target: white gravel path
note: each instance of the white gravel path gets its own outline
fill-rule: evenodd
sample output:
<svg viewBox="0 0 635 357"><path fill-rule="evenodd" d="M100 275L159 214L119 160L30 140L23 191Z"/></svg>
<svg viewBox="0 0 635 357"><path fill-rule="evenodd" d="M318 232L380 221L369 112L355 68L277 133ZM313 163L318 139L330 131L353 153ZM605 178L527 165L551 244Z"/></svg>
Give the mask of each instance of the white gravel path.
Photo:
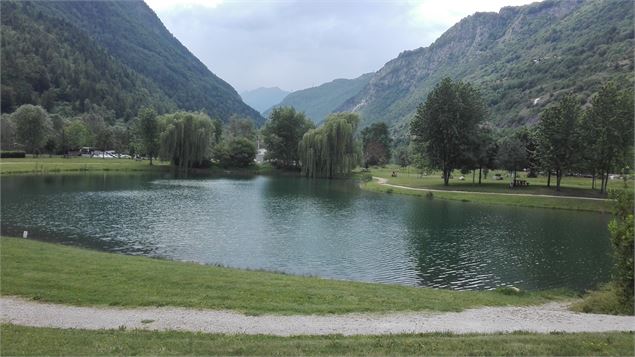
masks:
<svg viewBox="0 0 635 357"><path fill-rule="evenodd" d="M558 303L526 307L489 307L465 310L457 313L442 313L418 312L383 314L352 314L323 316L313 315L280 316L274 315L249 316L234 312L167 307L155 308L121 308L79 307L36 302L14 297L0 297L0 322L21 325L43 327L93 329L115 329L124 326L129 329L166 330L236 334L264 334L281 336L339 334L345 335L450 332L459 334L468 333L492 333L521 331L545 333L557 331L574 332L635 331L635 317L575 313L568 310L566 304Z"/></svg>

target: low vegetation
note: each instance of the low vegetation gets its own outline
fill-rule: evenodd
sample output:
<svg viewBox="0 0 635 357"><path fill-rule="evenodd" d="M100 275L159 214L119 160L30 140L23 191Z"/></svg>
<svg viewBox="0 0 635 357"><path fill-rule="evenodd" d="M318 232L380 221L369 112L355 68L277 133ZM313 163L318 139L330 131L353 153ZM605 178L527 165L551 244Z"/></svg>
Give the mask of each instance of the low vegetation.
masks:
<svg viewBox="0 0 635 357"><path fill-rule="evenodd" d="M177 306L216 309L229 309L251 314L326 314L362 312L417 311L425 310L442 311L455 311L480 306L521 305L539 304L554 300L572 298L571 294L562 291L526 292L511 295L496 291L464 292L392 285L330 280L311 277L302 277L258 271L249 271L97 252L36 241L2 237L1 242L1 263L2 295L16 295L38 300L76 305L142 306Z"/></svg>
<svg viewBox="0 0 635 357"><path fill-rule="evenodd" d="M524 333L479 335L425 334L412 334L377 336L344 336L340 335L283 337L259 335L232 335L179 332L173 331L165 332L134 330L104 330L96 331L73 329L36 328L11 325L0 325L3 341L0 347L0 354L14 356L37 355L63 356L70 355L202 355L240 356L245 355L272 356L289 356L312 355L329 356L336 355L359 356L391 356L434 355L438 356L497 355L532 356L542 355L561 356L586 356L631 355L633 346L633 333L610 333L538 334Z"/></svg>

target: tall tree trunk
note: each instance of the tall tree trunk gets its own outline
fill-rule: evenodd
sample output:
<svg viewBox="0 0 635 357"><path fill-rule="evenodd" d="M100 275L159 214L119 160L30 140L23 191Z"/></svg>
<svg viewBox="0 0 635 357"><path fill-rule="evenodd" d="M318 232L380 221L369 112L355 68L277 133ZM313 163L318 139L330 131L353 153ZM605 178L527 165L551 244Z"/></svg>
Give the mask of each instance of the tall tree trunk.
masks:
<svg viewBox="0 0 635 357"><path fill-rule="evenodd" d="M551 171L549 168L548 173L547 187L550 187L551 179Z"/></svg>
<svg viewBox="0 0 635 357"><path fill-rule="evenodd" d="M450 173L448 168L444 167L443 171L444 179L444 186L448 186L449 184L449 179Z"/></svg>
<svg viewBox="0 0 635 357"><path fill-rule="evenodd" d="M596 189L595 188L596 175L595 172L592 175L592 190Z"/></svg>
<svg viewBox="0 0 635 357"><path fill-rule="evenodd" d="M562 177L562 171L561 169L557 169L556 171L557 179L556 189L559 193L560 190L560 186Z"/></svg>
<svg viewBox="0 0 635 357"><path fill-rule="evenodd" d="M472 169L473 174L473 178L472 182L474 185L475 181L475 172L477 171L473 170Z"/></svg>
<svg viewBox="0 0 635 357"><path fill-rule="evenodd" d="M478 182L480 186L481 183L482 173L482 167L483 166L479 167L479 178Z"/></svg>

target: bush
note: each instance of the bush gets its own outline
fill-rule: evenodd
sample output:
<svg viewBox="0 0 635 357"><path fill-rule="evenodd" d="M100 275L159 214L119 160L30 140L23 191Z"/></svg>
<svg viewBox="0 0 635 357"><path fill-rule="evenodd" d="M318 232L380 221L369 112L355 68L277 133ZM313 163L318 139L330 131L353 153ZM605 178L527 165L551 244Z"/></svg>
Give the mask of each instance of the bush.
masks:
<svg viewBox="0 0 635 357"><path fill-rule="evenodd" d="M363 182L368 182L372 181L372 174L368 173L364 173L360 176L360 180Z"/></svg>
<svg viewBox="0 0 635 357"><path fill-rule="evenodd" d="M224 167L245 167L253 164L256 153L256 147L252 142L244 138L240 138L229 141L229 143L221 145L216 149L216 157Z"/></svg>
<svg viewBox="0 0 635 357"><path fill-rule="evenodd" d="M26 157L26 153L23 151L0 151L0 158L24 158Z"/></svg>
<svg viewBox="0 0 635 357"><path fill-rule="evenodd" d="M592 291L587 294L581 302L572 305L572 310L586 313L609 314L622 314L633 315L633 306L623 305L620 292L615 283L608 283L596 291Z"/></svg>
<svg viewBox="0 0 635 357"><path fill-rule="evenodd" d="M611 241L614 249L615 261L615 270L613 279L621 304L626 307L630 307L632 312L634 301L634 278L633 274L634 264L634 259L633 255L634 247L634 212L635 214L633 194L625 190L611 191L611 196L615 201L613 217L608 226L611 236Z"/></svg>

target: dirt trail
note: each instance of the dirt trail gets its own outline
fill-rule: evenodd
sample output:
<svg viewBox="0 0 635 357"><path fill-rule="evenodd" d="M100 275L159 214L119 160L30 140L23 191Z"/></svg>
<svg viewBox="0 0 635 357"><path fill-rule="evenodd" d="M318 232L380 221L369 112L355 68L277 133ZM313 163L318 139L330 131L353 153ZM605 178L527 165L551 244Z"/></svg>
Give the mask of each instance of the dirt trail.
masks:
<svg viewBox="0 0 635 357"><path fill-rule="evenodd" d="M457 313L441 313L417 312L382 314L308 315L281 316L273 315L251 316L229 311L202 310L170 307L125 308L79 307L35 302L15 297L1 297L0 302L0 322L39 327L93 329L116 329L122 327L130 329L173 330L213 333L244 334L262 334L283 336L298 335L323 335L328 334L365 335L412 333L449 332L460 334L467 333L491 333L521 331L544 333L557 331L573 332L635 331L635 317L575 313L567 310L566 304L558 303L525 307L489 307L465 310Z"/></svg>

